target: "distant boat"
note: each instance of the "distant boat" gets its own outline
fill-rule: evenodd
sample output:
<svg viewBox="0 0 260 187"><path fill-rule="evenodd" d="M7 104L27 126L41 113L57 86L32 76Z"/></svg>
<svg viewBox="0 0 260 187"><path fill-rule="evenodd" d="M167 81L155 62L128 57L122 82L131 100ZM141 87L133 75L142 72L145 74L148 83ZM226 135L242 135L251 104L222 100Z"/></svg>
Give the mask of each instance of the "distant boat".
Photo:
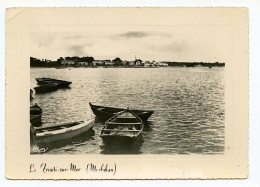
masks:
<svg viewBox="0 0 260 187"><path fill-rule="evenodd" d="M105 144L130 144L134 143L134 141L138 139L143 130L144 125L142 120L133 112L132 111L127 109L119 113L108 120L106 122L104 127L101 132L101 137L103 140Z"/></svg>
<svg viewBox="0 0 260 187"><path fill-rule="evenodd" d="M109 107L94 105L90 103L89 104L94 114L100 119L105 121L107 120L119 112L126 110L123 108L117 108ZM149 120L147 119L155 112L152 110L130 110L134 113L142 120L145 121Z"/></svg>
<svg viewBox="0 0 260 187"><path fill-rule="evenodd" d="M58 83L47 83L49 84L45 84L34 88L34 89L36 93L45 93L58 90L59 87L60 89L60 87Z"/></svg>
<svg viewBox="0 0 260 187"><path fill-rule="evenodd" d="M51 83L56 83L60 86L58 87L67 87L73 82L56 79L48 78L36 78L36 80L39 85L43 85Z"/></svg>
<svg viewBox="0 0 260 187"><path fill-rule="evenodd" d="M85 122L83 121L76 122L64 123L57 125L49 127L46 127L34 128L35 130L37 143L47 143L60 141L72 138L84 133L93 128L94 122L94 120L89 120Z"/></svg>

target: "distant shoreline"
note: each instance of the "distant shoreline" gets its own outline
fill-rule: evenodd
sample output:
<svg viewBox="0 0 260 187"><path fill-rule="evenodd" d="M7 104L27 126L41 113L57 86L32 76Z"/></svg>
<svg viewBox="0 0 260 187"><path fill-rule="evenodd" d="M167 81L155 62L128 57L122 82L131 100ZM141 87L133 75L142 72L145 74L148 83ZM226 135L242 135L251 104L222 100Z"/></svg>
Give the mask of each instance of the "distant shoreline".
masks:
<svg viewBox="0 0 260 187"><path fill-rule="evenodd" d="M41 66L37 67L34 66L29 68L46 68L63 69L67 69L74 68L72 69L85 68L103 68L107 69L112 68L133 68L140 69L138 68L144 69L148 69L165 68L200 68L202 67L207 68L211 68L224 67L226 66L194 66L190 67L186 66L175 66L159 67L150 67L136 66L138 67L132 66L133 67L129 66L113 66L109 67L101 66L83 66L75 67L71 66L65 67L58 68L60 67L45 67Z"/></svg>

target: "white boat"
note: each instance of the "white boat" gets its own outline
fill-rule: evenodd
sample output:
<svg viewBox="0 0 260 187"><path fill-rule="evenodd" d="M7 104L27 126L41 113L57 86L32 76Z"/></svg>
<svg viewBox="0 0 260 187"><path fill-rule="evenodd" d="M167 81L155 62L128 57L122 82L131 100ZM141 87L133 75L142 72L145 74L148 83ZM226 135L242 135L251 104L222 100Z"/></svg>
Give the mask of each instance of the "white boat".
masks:
<svg viewBox="0 0 260 187"><path fill-rule="evenodd" d="M65 123L49 127L44 127L34 128L35 130L37 143L46 143L55 142L72 138L79 135L84 133L93 128L94 122L94 120L89 120L85 122L83 121L75 122Z"/></svg>

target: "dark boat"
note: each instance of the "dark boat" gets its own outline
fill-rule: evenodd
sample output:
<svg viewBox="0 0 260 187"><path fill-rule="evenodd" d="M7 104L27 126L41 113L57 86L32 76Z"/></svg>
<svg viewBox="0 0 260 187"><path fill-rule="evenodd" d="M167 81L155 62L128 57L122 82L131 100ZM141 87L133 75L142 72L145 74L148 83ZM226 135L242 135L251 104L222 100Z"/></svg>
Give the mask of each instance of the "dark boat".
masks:
<svg viewBox="0 0 260 187"><path fill-rule="evenodd" d="M33 98L32 93L33 95L33 90L31 88L30 90L30 100L33 99Z"/></svg>
<svg viewBox="0 0 260 187"><path fill-rule="evenodd" d="M36 78L37 83L40 85L45 85L51 83L57 83L59 88L66 87L67 87L73 82L61 80L49 78Z"/></svg>
<svg viewBox="0 0 260 187"><path fill-rule="evenodd" d="M37 127L41 126L42 122L41 121L42 114L38 114L40 115L30 115L30 123L33 125L31 126Z"/></svg>
<svg viewBox="0 0 260 187"><path fill-rule="evenodd" d="M30 115L37 115L42 114L42 108L37 105L37 102L36 104L30 107Z"/></svg>
<svg viewBox="0 0 260 187"><path fill-rule="evenodd" d="M34 128L36 136L37 143L47 143L61 141L68 139L70 139L74 137L84 133L93 128L94 122L94 120L89 120L85 122L84 121L74 122L64 123L49 127L46 127Z"/></svg>
<svg viewBox="0 0 260 187"><path fill-rule="evenodd" d="M41 121L42 113L42 109L36 104L30 107L30 123L35 127L41 126L42 122Z"/></svg>
<svg viewBox="0 0 260 187"><path fill-rule="evenodd" d="M45 93L54 91L58 90L59 86L60 87L58 83L47 83L49 84L45 84L34 88L36 93Z"/></svg>
<svg viewBox="0 0 260 187"><path fill-rule="evenodd" d="M112 145L119 144L125 144L132 145L139 137L143 130L144 125L142 120L133 112L132 111L127 109L121 112L120 112L108 120L106 122L104 127L101 132L101 137L103 140L105 144L114 144Z"/></svg>
<svg viewBox="0 0 260 187"><path fill-rule="evenodd" d="M93 112L100 120L105 121L107 120L119 112L126 110L122 108L117 108L109 107L94 105L90 103L89 103L91 108ZM143 121L147 121L148 119L154 112L153 110L130 110L134 113Z"/></svg>

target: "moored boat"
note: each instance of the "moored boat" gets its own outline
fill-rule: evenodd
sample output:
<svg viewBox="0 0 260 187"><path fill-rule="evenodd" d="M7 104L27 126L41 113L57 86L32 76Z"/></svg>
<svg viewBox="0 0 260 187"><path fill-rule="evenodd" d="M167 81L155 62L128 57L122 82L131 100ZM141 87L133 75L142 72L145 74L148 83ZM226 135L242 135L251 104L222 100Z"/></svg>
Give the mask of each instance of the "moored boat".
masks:
<svg viewBox="0 0 260 187"><path fill-rule="evenodd" d="M128 109L121 112L120 112L108 120L106 122L104 127L101 132L101 137L103 140L105 144L128 144L130 145L136 141L142 132L144 126L143 122L135 113Z"/></svg>
<svg viewBox="0 0 260 187"><path fill-rule="evenodd" d="M37 105L37 103L35 104L34 105L30 107L30 115L37 115L42 114L42 108Z"/></svg>
<svg viewBox="0 0 260 187"><path fill-rule="evenodd" d="M33 90L31 88L30 90L30 100L34 99L33 98L32 93L33 95Z"/></svg>
<svg viewBox="0 0 260 187"><path fill-rule="evenodd" d="M35 115L30 115L30 123L35 127L37 127L41 126L42 122L41 120L42 114L37 114Z"/></svg>
<svg viewBox="0 0 260 187"><path fill-rule="evenodd" d="M49 127L46 127L34 128L35 130L37 143L40 144L60 141L72 138L79 135L84 133L93 128L94 122L94 120L89 120L85 122L83 121L76 122L64 123L57 125Z"/></svg>
<svg viewBox="0 0 260 187"><path fill-rule="evenodd" d="M56 79L48 78L36 78L36 80L39 85L43 85L51 83L57 83L59 88L66 87L67 87L73 82Z"/></svg>
<svg viewBox="0 0 260 187"><path fill-rule="evenodd" d="M30 107L30 121L31 125L33 125L35 127L41 126L42 122L41 120L42 114L42 110L37 104L36 102L36 104Z"/></svg>
<svg viewBox="0 0 260 187"><path fill-rule="evenodd" d="M45 93L53 91L55 91L59 88L59 84L57 83L47 83L49 84L45 84L34 88L36 93Z"/></svg>
<svg viewBox="0 0 260 187"><path fill-rule="evenodd" d="M94 105L90 103L89 103L91 108L93 112L97 117L103 121L105 121L107 120L119 112L126 110L123 108L119 108L109 107ZM153 110L130 110L134 113L143 121L147 121L148 119L154 112Z"/></svg>

